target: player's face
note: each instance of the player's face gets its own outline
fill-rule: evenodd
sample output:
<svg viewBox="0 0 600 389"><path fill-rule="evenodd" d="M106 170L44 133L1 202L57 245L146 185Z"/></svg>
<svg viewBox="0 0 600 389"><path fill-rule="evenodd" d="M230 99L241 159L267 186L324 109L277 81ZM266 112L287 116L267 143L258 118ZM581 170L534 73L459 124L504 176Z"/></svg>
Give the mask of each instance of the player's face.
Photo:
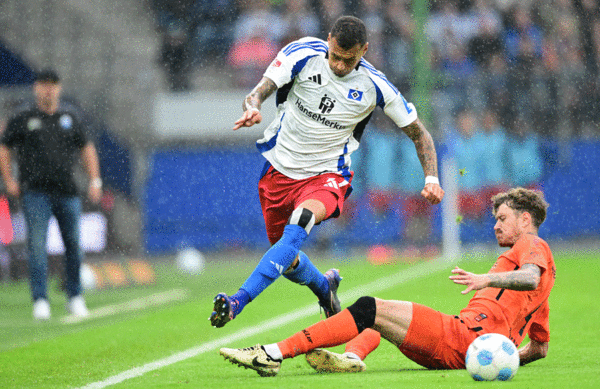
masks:
<svg viewBox="0 0 600 389"><path fill-rule="evenodd" d="M362 46L358 44L348 50L343 50L337 43L337 39L329 34L328 41L329 45L328 56L328 62L331 69L334 74L339 77L343 77L350 73L355 68L362 57L366 52L368 47L368 43Z"/></svg>
<svg viewBox="0 0 600 389"><path fill-rule="evenodd" d="M516 211L511 208L504 203L498 207L496 214L496 222L494 229L499 246L504 247L512 247L524 232L524 213Z"/></svg>
<svg viewBox="0 0 600 389"><path fill-rule="evenodd" d="M62 88L60 83L48 82L36 82L34 85L34 93L37 102L41 109L47 111L55 110L58 105Z"/></svg>

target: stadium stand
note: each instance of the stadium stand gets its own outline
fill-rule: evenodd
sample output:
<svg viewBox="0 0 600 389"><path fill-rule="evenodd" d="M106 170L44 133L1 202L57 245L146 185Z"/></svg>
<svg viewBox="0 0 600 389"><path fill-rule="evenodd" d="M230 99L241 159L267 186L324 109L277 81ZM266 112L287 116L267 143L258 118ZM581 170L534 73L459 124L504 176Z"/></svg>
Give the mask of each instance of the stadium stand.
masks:
<svg viewBox="0 0 600 389"><path fill-rule="evenodd" d="M559 178L575 180L574 188L579 188L585 175L571 176L566 173L592 165L576 152L592 152L600 134L600 2L596 0L511 1L507 0L452 0L430 3L430 14L423 20L416 17L411 0L249 0L136 0L87 2L80 0L6 0L0 3L1 44L33 69L52 64L65 76L65 90L132 150L131 196L142 200L150 193L174 192L153 178L181 172L177 160L217 167L211 149L222 149L224 161L240 153L253 162L248 143L207 144L200 140L185 145L157 141L153 129L157 120L151 104L158 95L180 96L197 92L212 93L236 91L243 95L260 76L260 65L251 72L247 81L235 75L235 62L226 59L235 43L257 34L264 38L264 24L268 23L268 52L274 52L298 36L309 35L325 38L333 20L343 13L355 14L365 20L372 38L367 59L377 64L408 99L419 105L419 97L415 89L415 47L431 46L429 78L431 113L429 127L443 155L456 147L458 113L468 109L474 114L473 131L486 156L482 176L475 180L484 188L476 194L478 204L497 189L516 184L542 187L546 191L560 190ZM422 178L418 161L411 160L411 147L392 136L389 124L374 117L352 166L357 171L353 209L338 236L328 236L324 228L322 239L339 245L375 236L364 232L381 227L387 241L403 241L414 214L415 222L434 227L430 239L439 239L439 213L423 214L417 199L409 198ZM139 212L145 227L142 246L162 251L174 249L168 237L159 238L163 227L182 221L168 228L182 232L178 239L203 242L207 231L188 229L198 220L169 213L169 207L147 208L154 203L150 200ZM242 222L258 231L237 240L228 236L231 246L255 246L264 241L259 213ZM379 170L366 162L376 160L378 147L385 147L387 159L396 156L405 169ZM3 120L11 101L20 99L18 88L5 88L0 95L0 116ZM465 236L486 239L476 231L488 231L489 227L472 224L472 220L487 219L481 213L463 223ZM213 227L215 238L205 245L217 249L219 232L234 231L235 220L231 219ZM593 219L585 222L571 230L587 234L595 228ZM189 201L195 197L182 187L172 201ZM177 50L164 53L169 35L177 37ZM472 170L467 168L461 182L462 189L469 189ZM464 166L482 159L471 152ZM546 226L551 232L561 224L550 219ZM418 26L423 24L426 41L419 41ZM221 200L235 203L234 193L227 193ZM370 213L370 202L375 196L377 213ZM569 201L560 194L558 204L569 207ZM554 220L570 223L559 213ZM198 182L210 182L211 177L203 176ZM398 205L393 198L408 198ZM408 236L417 243L424 237ZM497 160L514 161L498 166ZM181 157L192 150L190 160ZM203 213L196 218L209 222ZM379 175L364 174L375 169Z"/></svg>

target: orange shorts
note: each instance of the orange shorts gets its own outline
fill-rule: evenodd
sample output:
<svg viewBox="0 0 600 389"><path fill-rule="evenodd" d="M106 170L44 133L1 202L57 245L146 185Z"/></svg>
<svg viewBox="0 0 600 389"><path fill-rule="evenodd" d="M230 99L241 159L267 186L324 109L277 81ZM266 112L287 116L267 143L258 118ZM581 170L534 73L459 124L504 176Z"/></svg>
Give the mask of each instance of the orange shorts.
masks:
<svg viewBox="0 0 600 389"><path fill-rule="evenodd" d="M457 316L447 315L420 304L413 303L413 317L406 336L402 344L399 348L402 353L410 359L420 365L430 369L464 369L466 352L470 343L480 334L468 328Z"/></svg>
<svg viewBox="0 0 600 389"><path fill-rule="evenodd" d="M270 166L260 180L258 188L262 211L266 226L268 238L271 244L276 243L281 237L286 224L294 209L304 201L310 199L318 200L325 205L327 215L326 219L338 217L342 211L345 199L350 193L353 173L347 181L342 175L333 173L326 173L305 179L299 180L292 179L282 174Z"/></svg>

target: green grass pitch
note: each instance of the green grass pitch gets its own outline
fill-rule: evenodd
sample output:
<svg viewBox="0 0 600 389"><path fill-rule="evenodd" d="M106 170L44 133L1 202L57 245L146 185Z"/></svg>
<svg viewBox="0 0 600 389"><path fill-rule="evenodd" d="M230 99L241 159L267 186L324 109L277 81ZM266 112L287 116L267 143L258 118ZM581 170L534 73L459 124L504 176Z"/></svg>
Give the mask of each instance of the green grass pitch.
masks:
<svg viewBox="0 0 600 389"><path fill-rule="evenodd" d="M51 284L52 319L44 324L32 321L28 286L26 282L0 284L0 388L76 388L100 382L135 368L159 361L183 351L198 350L195 355L108 386L112 388L308 388L312 389L413 387L432 388L510 387L515 388L600 388L600 281L600 258L597 252L559 253L555 255L558 276L551 297L551 339L548 357L521 368L512 382L481 383L473 381L466 371L428 371L410 361L383 339L380 348L366 359L367 371L357 374L319 374L312 370L301 356L284 362L281 371L277 377L261 378L253 371L234 366L223 359L213 345L230 336L238 336L223 346L236 348L279 341L320 319L318 310L305 316L284 320L284 324L262 331L256 327L272 319L311 305L317 306L315 298L308 289L280 279L269 288L236 319L220 330L212 328L207 320L212 307L212 297L218 292L234 293L259 259L251 257L208 263L204 273L198 276L183 276L169 264L157 265L158 283L148 287L132 287L92 292L85 295L90 309L124 302L154 293L176 289L186 289L189 297L178 302L73 324L62 324L61 319L65 314L63 295L57 291L55 282ZM472 295L460 295L462 288L448 280L452 264L408 281L383 287L373 295L383 298L416 301L450 314L458 313ZM315 260L320 269L339 268L344 279L340 287L340 294L364 285L378 285L374 281L424 265L399 264L372 266L361 257L347 260ZM496 258L490 254L481 260L463 260L459 265L469 271L486 272ZM257 330L246 335L241 332L249 328ZM344 307L354 301L341 300Z"/></svg>

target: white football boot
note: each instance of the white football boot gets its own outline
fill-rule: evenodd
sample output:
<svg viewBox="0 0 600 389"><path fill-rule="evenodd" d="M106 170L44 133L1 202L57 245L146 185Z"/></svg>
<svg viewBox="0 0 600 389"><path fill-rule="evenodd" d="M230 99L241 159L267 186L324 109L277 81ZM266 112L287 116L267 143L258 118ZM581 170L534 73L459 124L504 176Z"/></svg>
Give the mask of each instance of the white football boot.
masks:
<svg viewBox="0 0 600 389"><path fill-rule="evenodd" d="M223 348L220 349L220 354L226 359L237 365L255 370L259 375L264 377L269 376L275 376L279 372L281 365L281 361L274 360L265 352L262 346L259 344L252 347L239 349Z"/></svg>
<svg viewBox="0 0 600 389"><path fill-rule="evenodd" d="M315 349L306 354L306 359L310 366L319 372L363 372L366 368L365 364L361 359L351 357L346 354L339 354L322 349Z"/></svg>

